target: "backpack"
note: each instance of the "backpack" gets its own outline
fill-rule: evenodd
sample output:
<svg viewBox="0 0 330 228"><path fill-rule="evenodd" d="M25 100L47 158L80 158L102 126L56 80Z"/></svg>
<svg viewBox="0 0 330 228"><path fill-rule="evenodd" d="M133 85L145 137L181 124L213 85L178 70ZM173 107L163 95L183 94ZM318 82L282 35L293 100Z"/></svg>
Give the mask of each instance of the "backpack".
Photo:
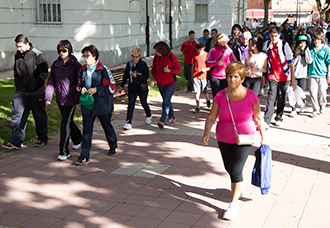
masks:
<svg viewBox="0 0 330 228"><path fill-rule="evenodd" d="M286 55L285 48L285 44L288 43L284 40L281 41L283 41L282 50L284 54L285 57ZM266 51L268 49L270 44L271 40L265 41L267 42Z"/></svg>

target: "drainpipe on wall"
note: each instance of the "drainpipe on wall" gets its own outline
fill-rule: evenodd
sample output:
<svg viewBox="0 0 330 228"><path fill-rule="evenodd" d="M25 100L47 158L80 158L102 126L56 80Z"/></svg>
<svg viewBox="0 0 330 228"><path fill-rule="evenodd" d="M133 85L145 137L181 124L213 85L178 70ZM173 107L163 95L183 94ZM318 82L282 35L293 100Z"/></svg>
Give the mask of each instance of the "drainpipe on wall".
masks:
<svg viewBox="0 0 330 228"><path fill-rule="evenodd" d="M171 8L171 0L169 0L169 33L170 45L170 49L172 49L172 23Z"/></svg>
<svg viewBox="0 0 330 228"><path fill-rule="evenodd" d="M146 37L147 53L148 58L150 55L150 37L149 28L150 30L149 24L149 20L148 5L148 0L146 0Z"/></svg>

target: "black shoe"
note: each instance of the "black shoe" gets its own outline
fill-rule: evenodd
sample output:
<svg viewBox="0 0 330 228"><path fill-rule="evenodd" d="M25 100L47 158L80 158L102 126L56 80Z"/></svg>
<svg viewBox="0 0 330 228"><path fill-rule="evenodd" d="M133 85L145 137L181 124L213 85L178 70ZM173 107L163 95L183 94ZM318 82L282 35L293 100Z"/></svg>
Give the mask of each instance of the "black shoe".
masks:
<svg viewBox="0 0 330 228"><path fill-rule="evenodd" d="M48 142L43 142L39 140L35 143L35 147L42 147L46 145L47 143Z"/></svg>
<svg viewBox="0 0 330 228"><path fill-rule="evenodd" d="M9 142L6 144L2 145L3 148L11 150L14 149L18 150L22 148L20 146L16 146Z"/></svg>
<svg viewBox="0 0 330 228"><path fill-rule="evenodd" d="M110 148L108 154L110 156L114 156L117 152L117 148Z"/></svg>
<svg viewBox="0 0 330 228"><path fill-rule="evenodd" d="M79 157L78 160L77 160L73 162L77 165L82 165L87 164L91 161L88 160L90 159L84 158Z"/></svg>

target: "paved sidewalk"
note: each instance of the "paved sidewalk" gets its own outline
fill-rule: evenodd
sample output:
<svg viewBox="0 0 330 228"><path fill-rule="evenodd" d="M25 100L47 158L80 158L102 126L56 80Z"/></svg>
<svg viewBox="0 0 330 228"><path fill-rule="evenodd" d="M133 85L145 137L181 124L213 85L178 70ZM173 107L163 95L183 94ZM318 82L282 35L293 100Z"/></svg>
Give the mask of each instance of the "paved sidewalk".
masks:
<svg viewBox="0 0 330 228"><path fill-rule="evenodd" d="M215 138L210 140L210 145L206 147L200 146L205 120L209 110L204 106L199 114L191 113L195 106L192 94L176 92L173 101L177 123L160 130L156 125L161 113L161 98L153 98L149 100L154 119L152 125L146 125L143 108L137 103L134 114L133 129L129 131L122 130L126 115L126 105L116 105L112 123L116 130L119 145L118 154L113 157L107 156L108 148L103 131L97 121L95 125L90 165L76 166L71 163L80 155L79 151L71 151L73 157L69 160L61 162L57 161L59 135L54 136L44 148L36 148L31 143L24 145L23 149L14 152L0 151L0 226L32 228L59 227L70 227L74 228L85 227L165 228L208 227L216 228L223 227L264 228L287 227L308 228L312 227L325 228L330 227L330 220L328 214L330 207L330 152L328 147L330 140L328 124L330 108L327 108L326 113L314 119L308 117L311 111L309 106L306 113L293 119L289 118L290 109L286 108L283 128L272 127L267 132L269 144L273 151L273 185L268 195L261 195L260 190L250 184L251 173L255 158L252 151L247 161L244 173L245 179L248 183L245 190L243 200L239 201L241 215L233 222L223 220L222 216L230 200L230 184L229 177L225 171ZM261 103L264 108L266 96L261 96Z"/></svg>

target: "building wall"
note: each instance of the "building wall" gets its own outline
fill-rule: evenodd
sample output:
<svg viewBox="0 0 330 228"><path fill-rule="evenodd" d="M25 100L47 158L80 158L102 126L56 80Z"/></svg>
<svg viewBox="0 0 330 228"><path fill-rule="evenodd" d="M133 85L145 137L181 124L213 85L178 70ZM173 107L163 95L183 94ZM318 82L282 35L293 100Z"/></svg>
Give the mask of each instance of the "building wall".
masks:
<svg viewBox="0 0 330 228"><path fill-rule="evenodd" d="M210 31L215 28L220 33L225 33L229 35L231 31L231 27L236 23L242 25L246 17L246 12L245 10L247 6L247 0L218 1L211 0L207 1L209 2L208 13L209 11L208 21L202 22L195 22L195 0L188 0L188 30L194 30L196 34L196 40L203 35L203 30L206 29ZM187 39L188 34L185 34Z"/></svg>
<svg viewBox="0 0 330 228"><path fill-rule="evenodd" d="M73 46L75 54L82 63L80 51L86 45L93 44L100 50L100 61L111 67L125 62L130 59L130 49L135 46L140 46L143 51L143 55L146 55L146 24L141 22L142 13L141 2L145 3L145 0L129 0L125 1L107 0L79 0L61 1L62 7L62 23L58 24L48 24L36 23L36 6L35 1L10 1L0 0L0 29L8 32L0 34L0 51L1 55L0 70L8 70L13 68L13 57L16 51L14 40L17 34L22 33L28 36L32 44L46 54L49 65L57 58L56 47L59 40L64 39L70 40ZM169 24L165 22L165 2L169 0L148 0L153 12L151 16L152 20L150 24L150 52L154 53L153 46L156 42L163 40L169 43ZM172 41L173 47L179 46L186 38L187 28L187 14L188 8L185 0L181 1L183 6L178 6L179 0L172 0L172 14L173 20L172 27L173 31L172 36ZM179 7L181 10L181 22L179 22Z"/></svg>

